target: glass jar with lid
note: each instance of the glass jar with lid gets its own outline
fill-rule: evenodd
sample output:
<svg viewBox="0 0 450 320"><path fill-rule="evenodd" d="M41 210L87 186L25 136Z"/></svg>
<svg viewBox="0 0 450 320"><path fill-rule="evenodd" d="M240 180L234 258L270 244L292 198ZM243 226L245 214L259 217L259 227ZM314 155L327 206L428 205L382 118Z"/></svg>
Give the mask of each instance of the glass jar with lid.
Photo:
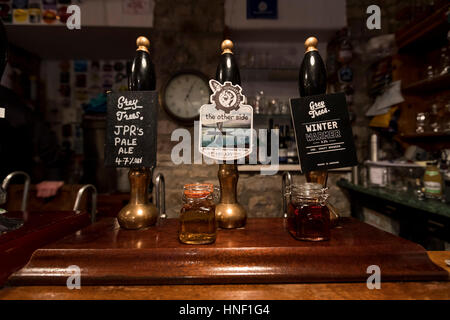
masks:
<svg viewBox="0 0 450 320"><path fill-rule="evenodd" d="M424 176L423 178L424 192L426 198L437 199L442 199L442 185L443 183L442 176L437 166L437 161L428 161L427 164Z"/></svg>
<svg viewBox="0 0 450 320"><path fill-rule="evenodd" d="M328 190L318 183L307 183L300 185L291 185L287 190L288 204L288 218L287 225L289 233L297 240L316 241L320 241L329 240L330 236L330 213L327 206Z"/></svg>
<svg viewBox="0 0 450 320"><path fill-rule="evenodd" d="M214 190L214 186L211 184L204 184L196 183L194 184L188 184L184 185L183 196L183 205L180 214L180 223L179 238L180 242L187 244L209 244L215 242L216 238L216 224L215 213Z"/></svg>

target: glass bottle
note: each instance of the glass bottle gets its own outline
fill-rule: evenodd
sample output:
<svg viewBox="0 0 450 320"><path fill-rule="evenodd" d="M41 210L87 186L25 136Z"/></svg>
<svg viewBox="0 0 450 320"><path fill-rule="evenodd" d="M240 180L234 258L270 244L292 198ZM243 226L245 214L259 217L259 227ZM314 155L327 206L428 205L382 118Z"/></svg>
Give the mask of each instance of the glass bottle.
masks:
<svg viewBox="0 0 450 320"><path fill-rule="evenodd" d="M289 233L297 240L316 241L320 241L329 240L330 236L330 213L327 205L328 193L327 188L323 188L321 184L315 183L307 183L300 185L291 185L288 189L287 198L288 196L288 222L287 224Z"/></svg>
<svg viewBox="0 0 450 320"><path fill-rule="evenodd" d="M440 132L441 130L441 125L440 127L441 122L440 119L442 118L439 114L439 108L438 104L434 103L431 108L430 119L430 123L431 131L434 132Z"/></svg>
<svg viewBox="0 0 450 320"><path fill-rule="evenodd" d="M288 159L288 163L298 163L297 151L297 147L296 143L295 136L293 128L288 128L288 150L287 155Z"/></svg>
<svg viewBox="0 0 450 320"><path fill-rule="evenodd" d="M286 127L283 124L279 130L279 163L282 164L286 164L287 162L288 151L288 147L286 139L287 139Z"/></svg>
<svg viewBox="0 0 450 320"><path fill-rule="evenodd" d="M267 104L266 106L267 100L265 96L264 91L260 90L257 96L259 97L259 113L262 114L267 114Z"/></svg>
<svg viewBox="0 0 450 320"><path fill-rule="evenodd" d="M447 47L443 47L441 50L440 60L439 67L439 72L441 76L450 72L450 59L448 49Z"/></svg>
<svg viewBox="0 0 450 320"><path fill-rule="evenodd" d="M442 195L442 177L437 166L437 161L431 161L426 163L427 165L423 179L424 189L424 193L426 198L437 199L441 199Z"/></svg>
<svg viewBox="0 0 450 320"><path fill-rule="evenodd" d="M215 217L214 188L212 184L187 184L184 186L183 199L183 206L180 213L180 225L179 238L180 242L187 244L209 244L215 242L216 238L216 221Z"/></svg>
<svg viewBox="0 0 450 320"><path fill-rule="evenodd" d="M255 97L254 106L253 111L254 109L254 114L260 114L261 112L260 104L261 100L261 96L257 95Z"/></svg>
<svg viewBox="0 0 450 320"><path fill-rule="evenodd" d="M430 64L427 68L426 73L426 77L429 81L430 80L434 78L434 71L432 66Z"/></svg>
<svg viewBox="0 0 450 320"><path fill-rule="evenodd" d="M450 100L445 104L444 109L444 113L442 119L442 127L443 131L448 132L450 131Z"/></svg>
<svg viewBox="0 0 450 320"><path fill-rule="evenodd" d="M427 115L427 113L421 112L416 114L416 133L424 133L425 131L426 126L428 118Z"/></svg>

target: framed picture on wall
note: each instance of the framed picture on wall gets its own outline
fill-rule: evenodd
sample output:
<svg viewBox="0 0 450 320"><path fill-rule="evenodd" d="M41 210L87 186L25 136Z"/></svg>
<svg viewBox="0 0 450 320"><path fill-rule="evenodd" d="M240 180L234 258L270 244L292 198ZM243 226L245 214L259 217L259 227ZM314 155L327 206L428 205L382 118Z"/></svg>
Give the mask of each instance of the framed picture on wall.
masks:
<svg viewBox="0 0 450 320"><path fill-rule="evenodd" d="M247 19L278 19L278 4L277 0L247 0Z"/></svg>

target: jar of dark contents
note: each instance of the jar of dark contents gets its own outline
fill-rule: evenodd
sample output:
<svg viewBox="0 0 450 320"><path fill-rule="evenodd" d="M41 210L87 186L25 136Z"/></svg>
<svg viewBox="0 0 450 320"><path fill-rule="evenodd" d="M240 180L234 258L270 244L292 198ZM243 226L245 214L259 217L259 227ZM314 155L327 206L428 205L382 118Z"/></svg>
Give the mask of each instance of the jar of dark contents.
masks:
<svg viewBox="0 0 450 320"><path fill-rule="evenodd" d="M330 236L330 213L327 204L328 193L327 188L323 188L321 184L315 183L306 183L301 185L292 185L288 188L286 196L289 204L288 209L288 222L287 224L289 233L297 240L316 241L320 241L329 240Z"/></svg>
<svg viewBox="0 0 450 320"><path fill-rule="evenodd" d="M184 186L183 197L183 206L180 213L180 222L179 239L182 243L189 244L209 244L215 242L216 236L215 204L214 201L214 188L212 184L188 184Z"/></svg>

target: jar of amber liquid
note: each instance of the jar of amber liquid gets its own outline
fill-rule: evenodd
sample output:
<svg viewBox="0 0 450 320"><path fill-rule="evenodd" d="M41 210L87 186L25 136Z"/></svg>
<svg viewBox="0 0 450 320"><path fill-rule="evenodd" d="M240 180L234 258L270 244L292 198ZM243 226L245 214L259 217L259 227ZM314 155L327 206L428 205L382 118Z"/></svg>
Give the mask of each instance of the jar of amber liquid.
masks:
<svg viewBox="0 0 450 320"><path fill-rule="evenodd" d="M289 204L288 209L288 218L287 225L289 233L297 240L316 241L320 241L329 240L330 236L330 213L326 203L328 196L327 188L323 188L321 184L315 183L306 183L301 185L293 185L289 187L286 195Z"/></svg>
<svg viewBox="0 0 450 320"><path fill-rule="evenodd" d="M214 199L214 188L212 184L188 184L184 186L183 197L183 206L180 213L180 225L179 238L180 242L187 244L209 244L215 242L216 236L215 204Z"/></svg>

